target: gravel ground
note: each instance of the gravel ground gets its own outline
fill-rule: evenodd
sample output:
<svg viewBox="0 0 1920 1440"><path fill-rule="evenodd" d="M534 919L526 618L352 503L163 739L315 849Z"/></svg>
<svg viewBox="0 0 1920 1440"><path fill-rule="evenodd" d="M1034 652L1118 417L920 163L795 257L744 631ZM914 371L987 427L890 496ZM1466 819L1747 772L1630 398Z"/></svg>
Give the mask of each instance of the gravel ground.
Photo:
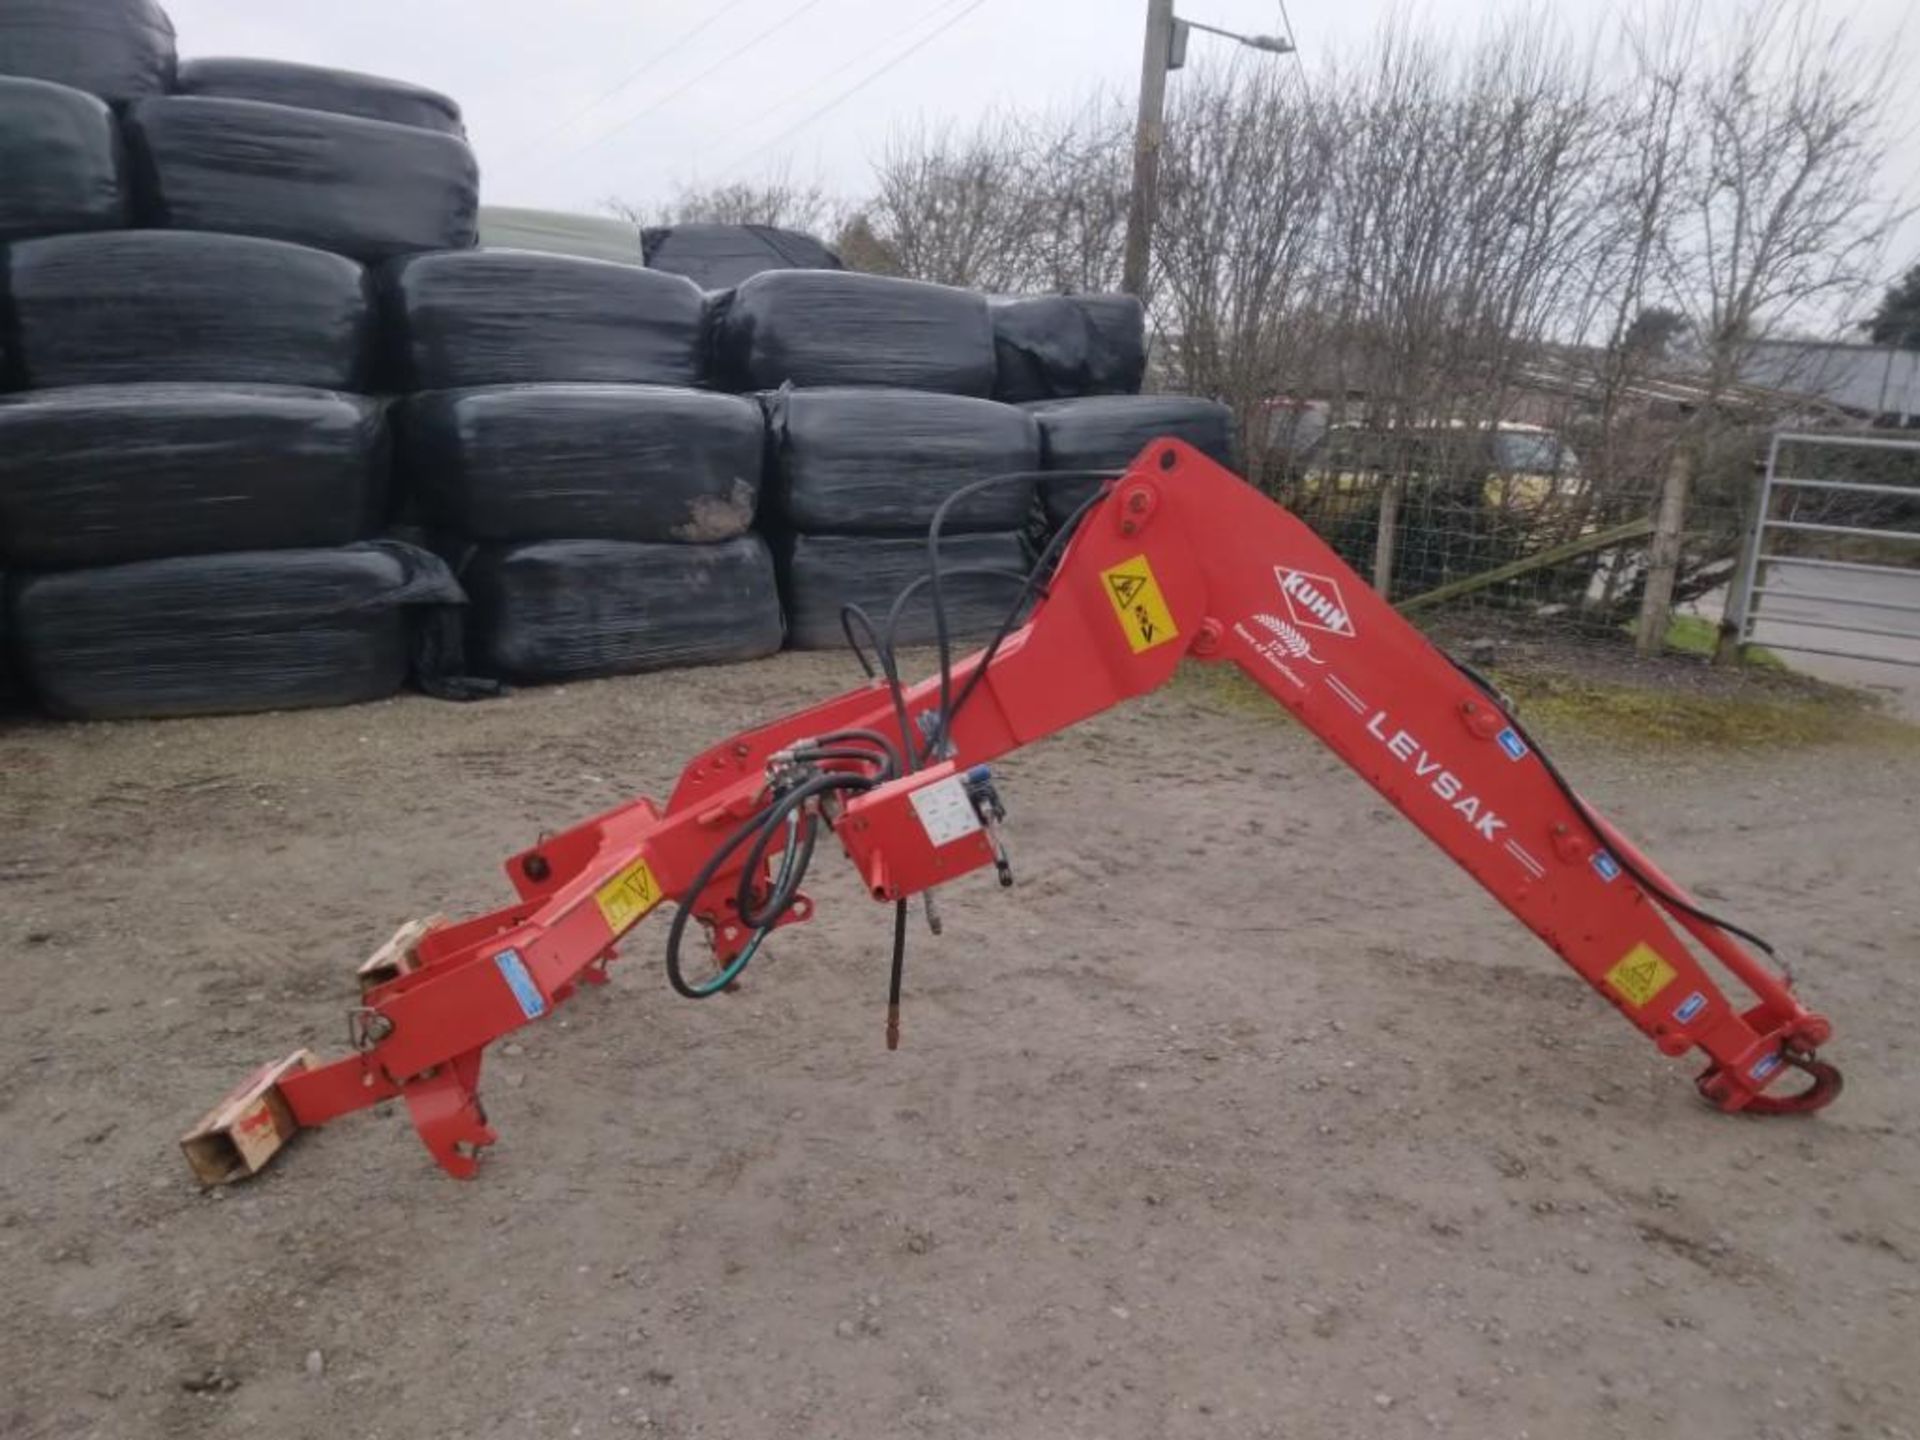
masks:
<svg viewBox="0 0 1920 1440"><path fill-rule="evenodd" d="M1282 718L1188 680L1005 763L1019 887L976 876L946 896L947 935L914 942L902 1052L882 1048L888 916L823 855L816 922L787 931L737 994L692 1006L664 986L657 923L637 931L613 981L493 1053L486 1096L502 1140L472 1184L442 1177L397 1112L362 1115L305 1138L254 1184L202 1193L174 1150L176 1136L249 1067L300 1043L338 1050L354 964L405 917L483 909L505 894L498 862L537 833L672 781L681 760L715 738L840 687L847 663L828 655L539 691L463 708L412 698L344 712L0 731L0 922L11 983L0 1039L0 1434L9 1437L831 1436L1190 1437L1896 1437L1920 1434L1920 1079L1919 748L1876 729L1849 743L1711 753L1551 735L1563 764L1676 874L1778 941L1836 1027L1848 1094L1817 1120L1729 1119L1694 1103L1689 1065L1665 1061L1363 785Z"/></svg>

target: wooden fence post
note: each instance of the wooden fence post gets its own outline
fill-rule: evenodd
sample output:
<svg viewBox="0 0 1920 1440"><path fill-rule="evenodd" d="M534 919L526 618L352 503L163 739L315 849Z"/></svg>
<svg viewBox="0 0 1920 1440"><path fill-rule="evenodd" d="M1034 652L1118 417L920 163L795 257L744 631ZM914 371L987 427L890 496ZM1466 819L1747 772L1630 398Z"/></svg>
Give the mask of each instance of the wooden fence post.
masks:
<svg viewBox="0 0 1920 1440"><path fill-rule="evenodd" d="M1386 479L1381 489L1373 573L1373 587L1382 598L1391 600L1391 587L1399 517L1401 481L1397 476Z"/></svg>
<svg viewBox="0 0 1920 1440"><path fill-rule="evenodd" d="M1672 600L1679 566L1692 470L1692 449L1683 441L1675 447L1666 470L1649 551L1649 570L1636 632L1636 650L1646 657L1661 652L1671 617Z"/></svg>

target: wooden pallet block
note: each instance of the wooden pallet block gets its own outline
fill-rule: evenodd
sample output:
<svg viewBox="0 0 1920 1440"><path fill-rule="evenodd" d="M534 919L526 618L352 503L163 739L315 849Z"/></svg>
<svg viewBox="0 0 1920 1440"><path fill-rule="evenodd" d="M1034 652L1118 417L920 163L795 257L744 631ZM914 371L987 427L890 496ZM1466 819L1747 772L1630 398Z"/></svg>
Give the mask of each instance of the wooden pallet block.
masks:
<svg viewBox="0 0 1920 1440"><path fill-rule="evenodd" d="M300 1128L277 1086L286 1076L306 1070L316 1062L313 1052L302 1049L279 1062L261 1067L221 1100L179 1143L199 1183L209 1186L228 1184L257 1174Z"/></svg>
<svg viewBox="0 0 1920 1440"><path fill-rule="evenodd" d="M430 917L406 922L360 966L357 972L361 994L363 998L374 989L416 969L418 965L418 947L430 932L446 923L444 915L435 915Z"/></svg>

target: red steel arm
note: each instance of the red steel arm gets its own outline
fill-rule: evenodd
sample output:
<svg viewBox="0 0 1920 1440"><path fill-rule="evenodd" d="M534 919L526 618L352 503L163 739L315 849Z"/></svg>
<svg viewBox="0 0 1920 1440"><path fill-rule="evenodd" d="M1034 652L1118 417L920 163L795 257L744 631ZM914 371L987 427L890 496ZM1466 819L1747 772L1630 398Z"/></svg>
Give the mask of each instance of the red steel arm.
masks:
<svg viewBox="0 0 1920 1440"><path fill-rule="evenodd" d="M1690 901L1620 834L1562 787L1498 703L1438 652L1296 518L1184 444L1154 443L1086 518L1030 619L989 658L977 654L952 667L954 696L985 665L969 700L950 717L951 753L940 762L832 805L835 832L877 900L901 900L991 862L994 850L976 827L948 835L922 816L932 787L957 787L964 772L1163 684L1183 658L1233 663L1341 757L1669 1056L1704 1051L1700 1091L1722 1110L1818 1109L1838 1091L1838 1072L1812 1058L1831 1026L1799 1004L1788 983L1724 932L1687 911ZM764 800L770 759L808 738L859 727L899 737L891 695L878 681L713 747L688 765L664 810L640 799L544 841L507 862L516 904L427 933L410 970L371 989L355 1017L356 1052L321 1067L274 1073L289 1132L401 1095L433 1156L454 1175L471 1175L478 1151L494 1140L476 1094L483 1047L565 1001L580 983L599 981L622 936L666 897L690 903L724 962L750 938L732 909L743 857L688 897L702 864ZM1814 1075L1812 1090L1781 1101L1761 1094L1788 1064ZM915 731L941 704L937 679L905 692ZM1752 995L1744 1007L1731 1001L1705 968L1710 955ZM778 923L807 920L811 904L801 895Z"/></svg>

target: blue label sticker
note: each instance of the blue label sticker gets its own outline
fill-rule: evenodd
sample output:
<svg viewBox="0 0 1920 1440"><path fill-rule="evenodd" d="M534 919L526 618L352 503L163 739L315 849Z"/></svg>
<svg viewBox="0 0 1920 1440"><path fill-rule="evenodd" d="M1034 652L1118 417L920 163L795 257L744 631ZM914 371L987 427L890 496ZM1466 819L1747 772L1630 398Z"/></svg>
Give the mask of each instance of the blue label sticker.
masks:
<svg viewBox="0 0 1920 1440"><path fill-rule="evenodd" d="M525 1018L531 1020L540 1017L546 1011L546 1001L533 980L523 960L516 950L508 949L495 955L495 963L521 1009Z"/></svg>
<svg viewBox="0 0 1920 1440"><path fill-rule="evenodd" d="M1518 761L1526 757L1530 752L1525 742L1513 728L1507 728L1500 733L1497 738L1499 744L1512 760Z"/></svg>
<svg viewBox="0 0 1920 1440"><path fill-rule="evenodd" d="M1751 1078L1755 1080L1763 1079L1778 1069L1781 1063L1781 1057L1777 1052L1763 1057L1753 1065L1749 1073Z"/></svg>
<svg viewBox="0 0 1920 1440"><path fill-rule="evenodd" d="M1707 998L1702 992L1691 992L1673 1013L1674 1019L1681 1024L1686 1024L1692 1021L1706 1008Z"/></svg>
<svg viewBox="0 0 1920 1440"><path fill-rule="evenodd" d="M1617 860L1606 851L1597 851L1592 858L1593 868L1604 881L1611 883L1620 877L1622 870Z"/></svg>

